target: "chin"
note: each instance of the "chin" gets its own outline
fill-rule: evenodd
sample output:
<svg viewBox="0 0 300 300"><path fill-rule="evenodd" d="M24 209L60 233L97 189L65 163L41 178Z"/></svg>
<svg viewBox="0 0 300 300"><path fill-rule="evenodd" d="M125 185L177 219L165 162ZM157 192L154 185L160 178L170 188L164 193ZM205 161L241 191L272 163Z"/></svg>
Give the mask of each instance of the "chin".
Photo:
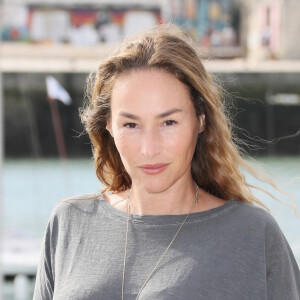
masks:
<svg viewBox="0 0 300 300"><path fill-rule="evenodd" d="M169 189L172 185L171 181L169 180L164 180L161 178L156 178L158 179L147 180L140 182L141 186L143 186L144 189L150 193L161 193Z"/></svg>

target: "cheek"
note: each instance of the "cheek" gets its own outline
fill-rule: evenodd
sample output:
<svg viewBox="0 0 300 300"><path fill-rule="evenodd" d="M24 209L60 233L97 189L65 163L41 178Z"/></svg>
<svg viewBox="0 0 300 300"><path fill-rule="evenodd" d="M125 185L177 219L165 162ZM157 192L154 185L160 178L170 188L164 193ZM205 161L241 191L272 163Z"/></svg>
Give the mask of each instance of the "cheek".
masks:
<svg viewBox="0 0 300 300"><path fill-rule="evenodd" d="M194 130L189 127L190 128L185 128L176 133L172 134L171 134L165 139L166 143L165 144L167 147L169 151L168 152L177 156L180 156L185 159L187 155L188 156L192 154L193 155L198 135Z"/></svg>
<svg viewBox="0 0 300 300"><path fill-rule="evenodd" d="M121 157L122 161L125 166L127 160L128 161L132 161L136 155L138 150L137 147L137 143L133 141L133 138L129 135L123 132L118 132L115 136L115 143L118 151Z"/></svg>

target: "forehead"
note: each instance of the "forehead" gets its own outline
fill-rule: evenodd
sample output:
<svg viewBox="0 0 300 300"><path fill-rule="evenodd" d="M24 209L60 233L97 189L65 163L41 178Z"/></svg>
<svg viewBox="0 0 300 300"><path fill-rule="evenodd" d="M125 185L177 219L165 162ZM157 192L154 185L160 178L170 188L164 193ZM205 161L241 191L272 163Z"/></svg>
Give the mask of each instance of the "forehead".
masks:
<svg viewBox="0 0 300 300"><path fill-rule="evenodd" d="M190 94L187 86L180 81L173 75L164 71L155 69L148 69L146 70L140 70L132 71L128 73L122 74L117 78L112 91L111 104L112 110L120 108L127 108L137 109L146 108L149 110L154 111L171 107L169 106L184 107L191 105Z"/></svg>

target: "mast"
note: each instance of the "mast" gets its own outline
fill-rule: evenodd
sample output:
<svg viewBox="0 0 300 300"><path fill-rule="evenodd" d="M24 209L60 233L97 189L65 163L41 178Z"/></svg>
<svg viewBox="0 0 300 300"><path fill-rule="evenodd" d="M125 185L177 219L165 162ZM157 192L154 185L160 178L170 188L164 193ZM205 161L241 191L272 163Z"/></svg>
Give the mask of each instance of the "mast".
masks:
<svg viewBox="0 0 300 300"><path fill-rule="evenodd" d="M4 147L4 125L3 116L4 112L3 107L2 77L2 72L0 68L0 252L4 251L3 250L3 227L4 223L3 219L4 215L3 210L3 167ZM3 272L2 265L0 262L0 274L1 278L0 283L0 300L2 300L3 288Z"/></svg>
<svg viewBox="0 0 300 300"><path fill-rule="evenodd" d="M3 228L4 223L3 219L4 215L3 202L4 202L3 197L3 168L4 146L4 117L3 92L3 86L2 81L3 79L1 67L0 68L0 254L3 250ZM0 300L2 300L3 292L3 271L2 264L0 261ZM1 16L3 12L2 8L3 4L3 0L0 0L0 15ZM2 26L1 21L2 18L0 16L0 33L1 33ZM1 55L1 35L0 37L0 57Z"/></svg>

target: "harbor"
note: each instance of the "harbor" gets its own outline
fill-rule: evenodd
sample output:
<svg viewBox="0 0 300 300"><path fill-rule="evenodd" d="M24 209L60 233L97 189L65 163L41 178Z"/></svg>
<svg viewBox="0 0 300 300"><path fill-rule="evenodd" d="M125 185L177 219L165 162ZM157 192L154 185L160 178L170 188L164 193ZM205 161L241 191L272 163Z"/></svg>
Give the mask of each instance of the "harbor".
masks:
<svg viewBox="0 0 300 300"><path fill-rule="evenodd" d="M51 212L59 200L75 195L98 192L101 187L95 175L92 161L88 159L69 159L68 164L68 172L66 173L60 161L56 159L46 159L34 160L26 159L16 160L8 159L4 166L4 194L5 234L3 243L2 264L5 273L4 292L4 300L20 299L29 300L32 296L35 276L45 229ZM271 172L280 184L279 187L293 195L295 199L299 199L300 195L299 184L299 178L300 161L299 157L260 157L257 162L269 172ZM259 200L268 206L282 229L293 251L299 265L300 262L300 242L299 229L300 219L295 216L291 207L285 206L261 192L255 192ZM288 197L275 191L266 184L262 185L254 179L249 177L249 182L260 186L273 193L280 200L292 206L293 201ZM297 207L299 213L300 208L298 200Z"/></svg>
<svg viewBox="0 0 300 300"><path fill-rule="evenodd" d="M113 52L123 38L153 25L171 22L180 27L193 41L205 67L214 81L225 91L222 97L225 108L232 121L234 138L250 163L254 159L258 165L269 173L283 193L279 192L266 183L260 182L245 172L245 177L249 183L267 191L253 189L253 193L268 207L282 230L300 267L300 117L300 45L297 41L300 24L298 14L300 4L295 1L281 0L246 1L240 0L213 1L205 0L121 1L103 1L91 0L87 2L70 0L63 4L57 0L24 0L20 1L2 0L0 6L1 26L0 65L0 203L2 228L0 269L3 280L0 300L32 300L36 272L45 231L51 212L59 200L75 195L98 192L102 187L96 176L93 163L91 144L80 121L79 112L88 99L88 78L96 73L99 62ZM58 89L63 89L69 98L66 102L50 97L47 79L51 78ZM276 199L271 198L267 193L274 195Z"/></svg>

